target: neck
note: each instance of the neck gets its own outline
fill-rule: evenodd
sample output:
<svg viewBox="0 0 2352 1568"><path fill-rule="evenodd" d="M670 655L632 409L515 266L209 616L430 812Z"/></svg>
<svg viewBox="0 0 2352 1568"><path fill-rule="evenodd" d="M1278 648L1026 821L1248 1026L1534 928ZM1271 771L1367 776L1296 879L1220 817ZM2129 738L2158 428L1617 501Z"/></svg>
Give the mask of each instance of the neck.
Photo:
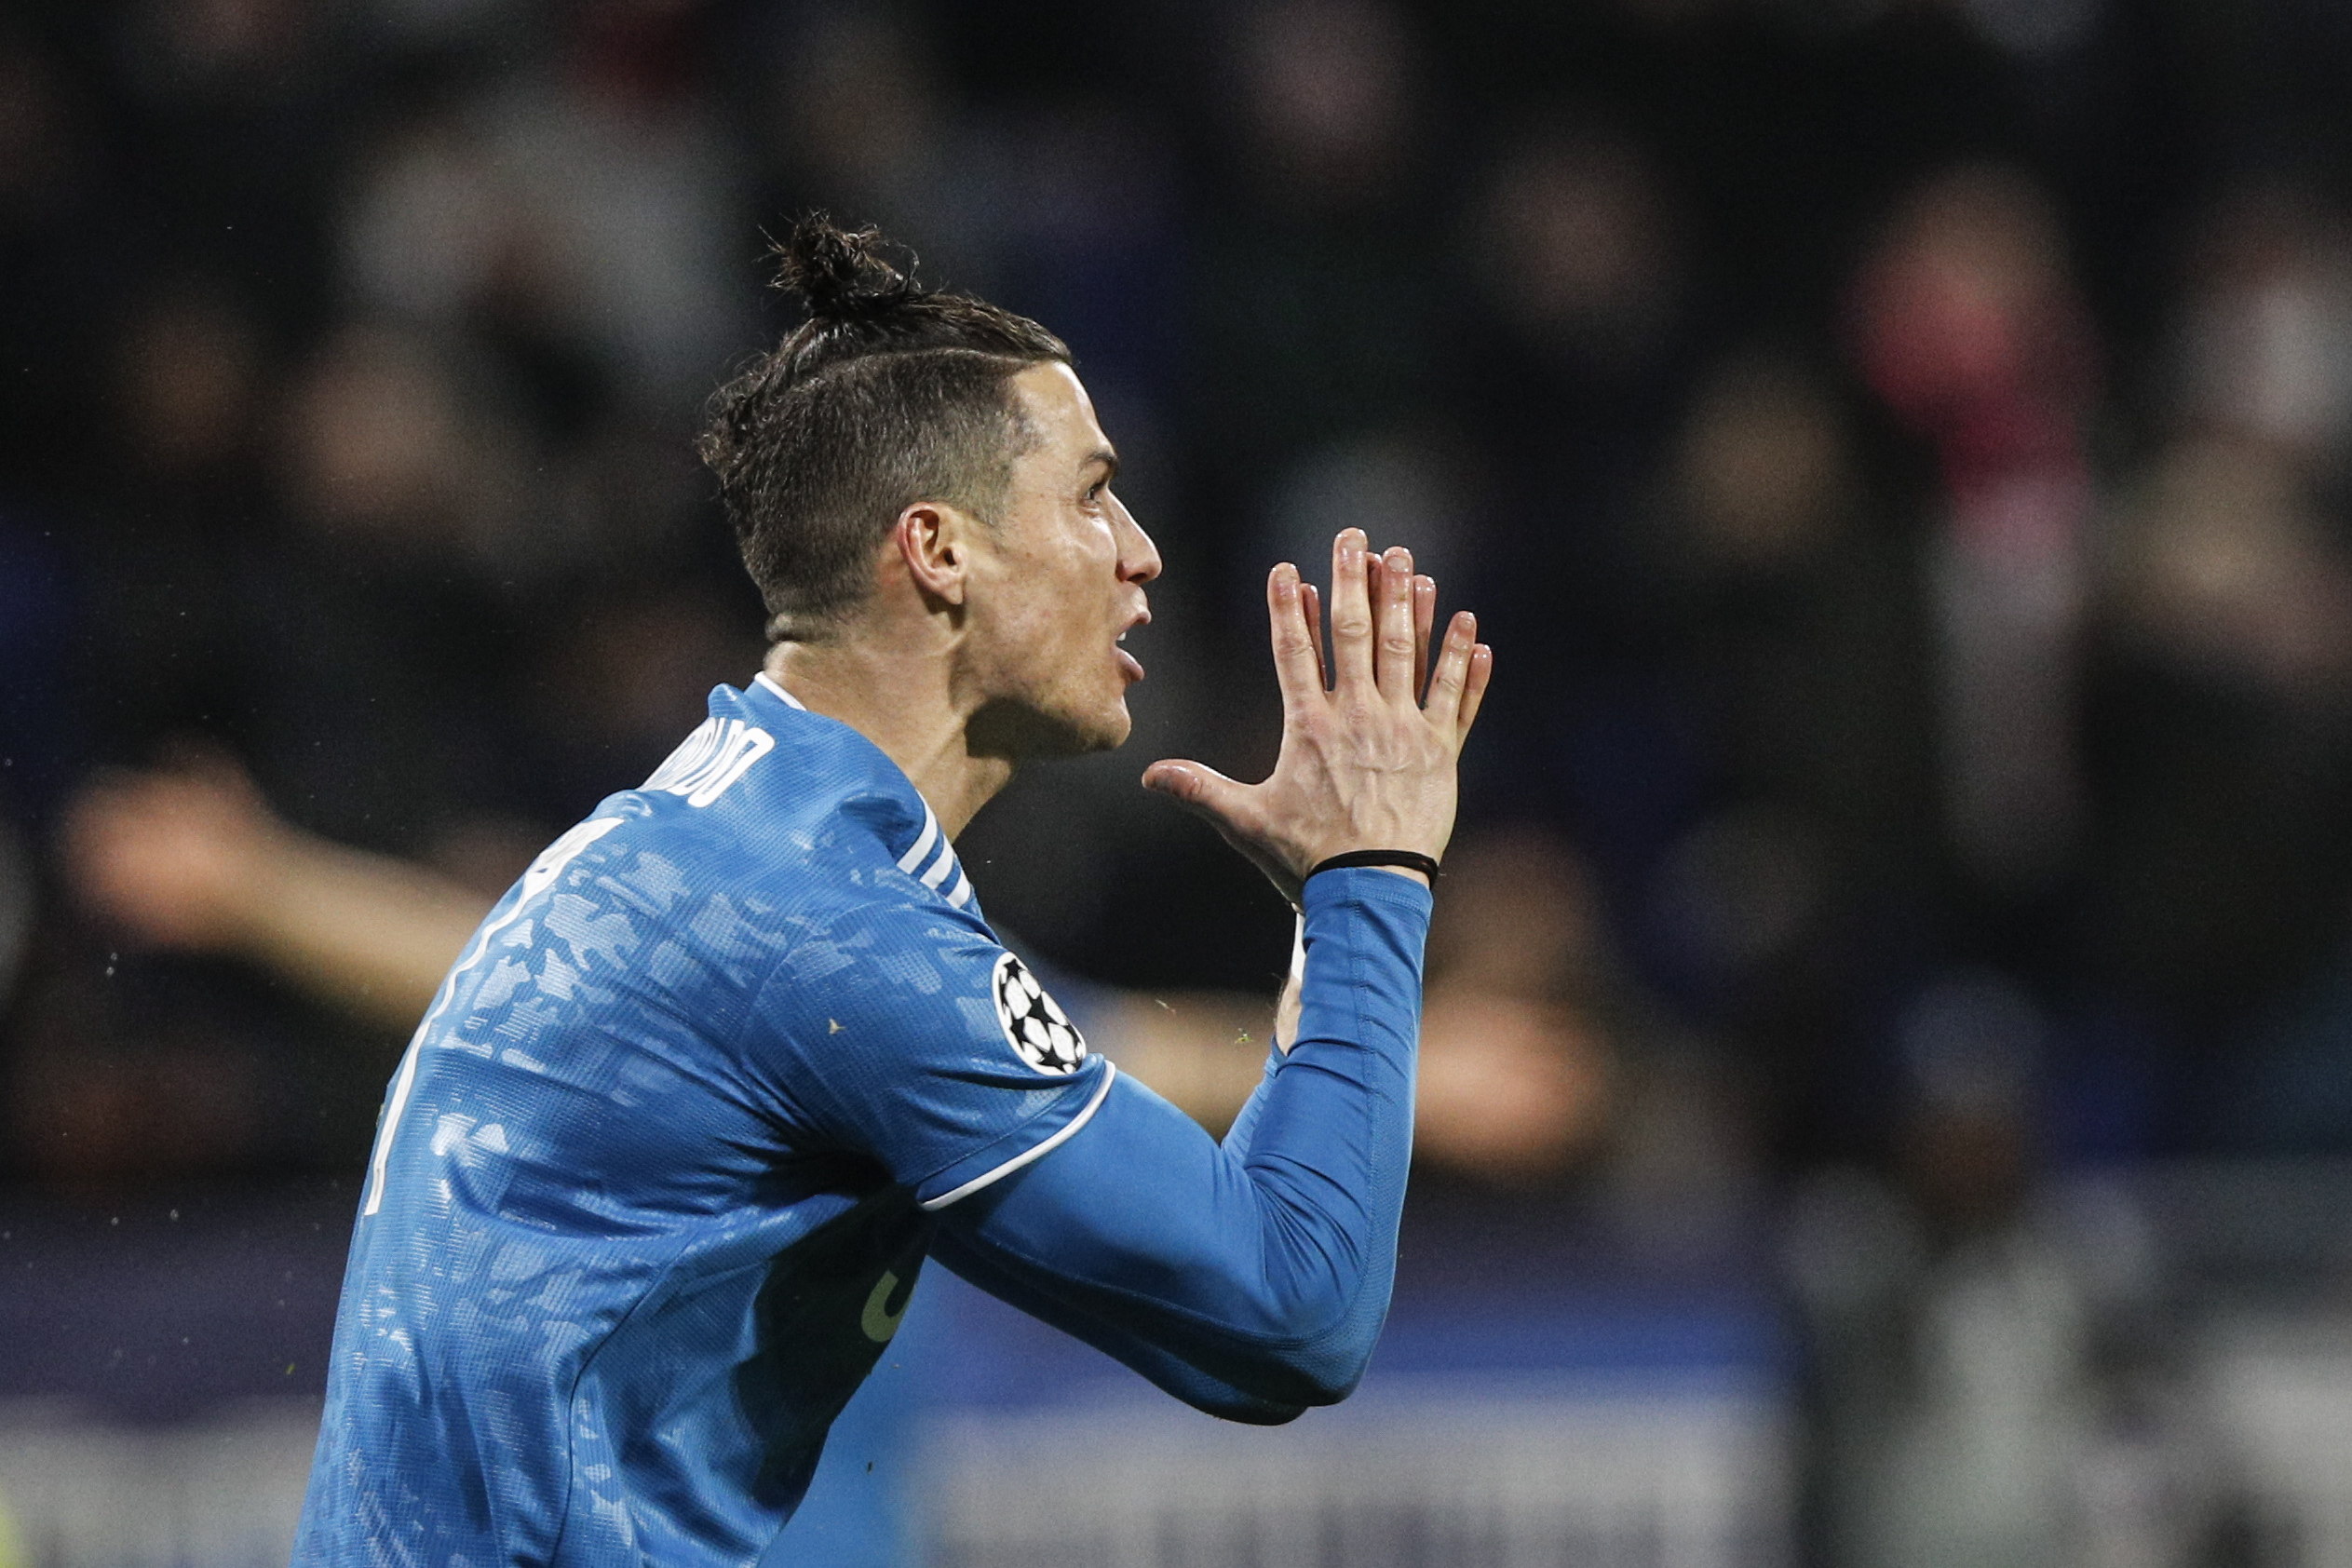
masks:
<svg viewBox="0 0 2352 1568"><path fill-rule="evenodd" d="M956 838L982 806L1010 781L1014 764L1002 755L975 755L969 728L978 705L958 695L949 649L893 647L875 640L850 638L821 642L782 642L770 649L764 670L808 709L845 723L876 745L899 765L934 811L949 839Z"/></svg>

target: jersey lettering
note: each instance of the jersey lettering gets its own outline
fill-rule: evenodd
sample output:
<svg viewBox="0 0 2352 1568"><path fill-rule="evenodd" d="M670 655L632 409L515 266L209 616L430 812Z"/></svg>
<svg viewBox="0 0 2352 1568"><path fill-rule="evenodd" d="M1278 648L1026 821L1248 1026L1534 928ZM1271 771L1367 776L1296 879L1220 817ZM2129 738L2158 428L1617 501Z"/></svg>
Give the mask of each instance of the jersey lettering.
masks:
<svg viewBox="0 0 2352 1568"><path fill-rule="evenodd" d="M901 1298L895 1311L888 1308L889 1299L902 1282L895 1270L884 1273L869 1295L860 1315L860 1329L867 1338L876 1344L886 1344L893 1338L912 1299L911 1289Z"/></svg>
<svg viewBox="0 0 2352 1568"><path fill-rule="evenodd" d="M683 797L691 807L708 807L776 744L773 734L737 719L707 719L656 771L642 788L647 792L667 792Z"/></svg>

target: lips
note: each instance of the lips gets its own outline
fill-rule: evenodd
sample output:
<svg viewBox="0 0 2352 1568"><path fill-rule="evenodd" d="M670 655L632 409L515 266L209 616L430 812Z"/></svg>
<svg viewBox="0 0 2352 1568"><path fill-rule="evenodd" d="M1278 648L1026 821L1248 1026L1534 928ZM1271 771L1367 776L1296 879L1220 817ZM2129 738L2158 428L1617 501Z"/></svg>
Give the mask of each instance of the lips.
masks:
<svg viewBox="0 0 2352 1568"><path fill-rule="evenodd" d="M1130 683L1144 679L1145 672L1142 664L1122 647L1115 645L1114 652L1124 679ZM1115 639L1115 644L1123 643L1128 634L1138 627L1149 624L1151 617L1148 608L1142 608Z"/></svg>

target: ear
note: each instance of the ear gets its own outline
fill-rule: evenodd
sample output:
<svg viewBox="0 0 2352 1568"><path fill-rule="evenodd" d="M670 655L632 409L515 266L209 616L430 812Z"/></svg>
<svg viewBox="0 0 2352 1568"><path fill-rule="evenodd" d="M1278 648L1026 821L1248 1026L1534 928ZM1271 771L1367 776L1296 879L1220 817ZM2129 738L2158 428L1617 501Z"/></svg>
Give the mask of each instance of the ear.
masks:
<svg viewBox="0 0 2352 1568"><path fill-rule="evenodd" d="M943 503L926 501L911 505L899 517L889 541L912 582L928 599L952 605L965 604L972 553L973 521L957 508Z"/></svg>

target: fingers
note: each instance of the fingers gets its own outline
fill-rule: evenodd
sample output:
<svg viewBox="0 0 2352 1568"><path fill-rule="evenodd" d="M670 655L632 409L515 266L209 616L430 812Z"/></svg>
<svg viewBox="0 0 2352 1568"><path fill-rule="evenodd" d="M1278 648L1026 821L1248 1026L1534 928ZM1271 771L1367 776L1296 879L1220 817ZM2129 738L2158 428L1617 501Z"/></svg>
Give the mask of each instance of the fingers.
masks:
<svg viewBox="0 0 2352 1568"><path fill-rule="evenodd" d="M1296 566L1285 561L1273 569L1267 586L1270 637L1277 676L1287 709L1324 691L1319 642L1313 622L1312 589L1303 585Z"/></svg>
<svg viewBox="0 0 2352 1568"><path fill-rule="evenodd" d="M1318 688L1328 689L1329 674L1326 659L1320 594L1312 582L1301 582L1302 600L1308 635L1315 656Z"/></svg>
<svg viewBox="0 0 2352 1568"><path fill-rule="evenodd" d="M1399 703L1413 703L1417 694L1413 566L1410 551L1398 546L1382 554L1371 584L1376 626L1375 671L1378 687L1384 695Z"/></svg>
<svg viewBox="0 0 2352 1568"><path fill-rule="evenodd" d="M1426 711L1441 731L1459 737L1463 727L1462 708L1477 646L1475 616L1467 611L1457 613L1449 623L1429 683Z"/></svg>
<svg viewBox="0 0 2352 1568"><path fill-rule="evenodd" d="M1457 722L1457 745L1466 738L1477 717L1490 681L1493 666L1493 651L1488 645L1480 642L1473 651Z"/></svg>
<svg viewBox="0 0 2352 1568"><path fill-rule="evenodd" d="M1425 574L1415 574L1412 580L1415 635L1415 650L1413 667L1413 692L1416 702L1425 687L1429 669L1429 656L1436 605L1437 588L1434 578Z"/></svg>
<svg viewBox="0 0 2352 1568"><path fill-rule="evenodd" d="M1166 795L1220 824L1236 825L1246 816L1250 789L1200 763L1185 760L1164 760L1148 766L1141 779L1145 788Z"/></svg>
<svg viewBox="0 0 2352 1568"><path fill-rule="evenodd" d="M1374 684L1374 625L1370 578L1372 568L1364 533L1349 527L1334 537L1330 618L1334 688L1343 691Z"/></svg>

